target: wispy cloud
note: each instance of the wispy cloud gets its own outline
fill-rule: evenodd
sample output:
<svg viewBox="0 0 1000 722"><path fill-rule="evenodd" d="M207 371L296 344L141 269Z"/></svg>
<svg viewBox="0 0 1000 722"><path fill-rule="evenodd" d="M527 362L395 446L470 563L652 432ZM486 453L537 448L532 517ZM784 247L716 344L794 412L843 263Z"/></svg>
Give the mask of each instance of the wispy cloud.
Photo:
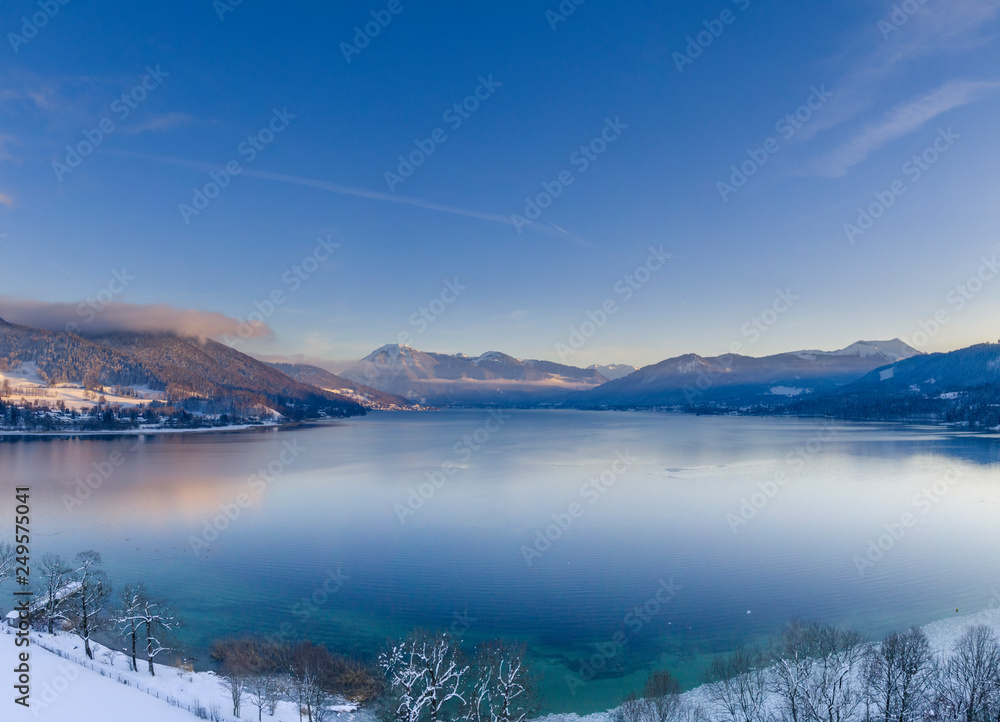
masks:
<svg viewBox="0 0 1000 722"><path fill-rule="evenodd" d="M277 173L243 168L241 175L265 180L269 180L313 188L337 194L396 204L405 205L448 214L472 218L513 227L515 222L508 216L478 211L422 199L381 192L290 174ZM221 165L199 161L108 149L109 154L186 167L207 172L221 170ZM552 236L569 239L582 244L589 245L588 243L553 224L540 224L536 223L526 227L530 230Z"/></svg>
<svg viewBox="0 0 1000 722"><path fill-rule="evenodd" d="M172 112L163 114L150 116L144 122L122 127L121 133L127 135L135 135L146 132L158 132L170 130L179 127L190 125L192 121L192 117L188 113Z"/></svg>
<svg viewBox="0 0 1000 722"><path fill-rule="evenodd" d="M841 144L815 164L815 171L818 176L835 178L844 176L853 167L866 160L870 155L891 142L913 132L935 118L952 109L980 100L1000 87L1000 82L972 81L949 82L939 89L898 106L886 113L880 120L865 127L857 134Z"/></svg>
<svg viewBox="0 0 1000 722"><path fill-rule="evenodd" d="M14 199L9 195L5 193L0 192L0 206L4 206L8 208L13 208L15 204Z"/></svg>
<svg viewBox="0 0 1000 722"><path fill-rule="evenodd" d="M842 55L830 59L831 70L843 67L853 54L855 61L833 86L834 96L821 114L809 122L796 136L796 142L804 142L832 129L855 120L878 108L892 93L892 82L910 65L929 56L970 51L987 41L992 31L988 26L1000 17L1000 0L931 0L895 31L884 36L876 23L867 24ZM882 5L881 19L890 18L895 0L886 0Z"/></svg>

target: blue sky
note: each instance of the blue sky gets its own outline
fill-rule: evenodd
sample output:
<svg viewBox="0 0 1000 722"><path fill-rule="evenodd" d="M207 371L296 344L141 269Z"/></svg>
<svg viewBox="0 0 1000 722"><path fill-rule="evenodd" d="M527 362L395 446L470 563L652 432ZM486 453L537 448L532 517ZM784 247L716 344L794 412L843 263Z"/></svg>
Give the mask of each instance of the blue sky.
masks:
<svg viewBox="0 0 1000 722"><path fill-rule="evenodd" d="M902 337L930 352L995 339L1000 284L989 262L1000 250L996 168L1000 167L1000 0L877 2L564 2L535 2L478 4L413 0L294 4L197 0L166 5L71 0L49 18L38 1L5 3L0 25L0 308L10 320L81 323L84 330L146 317L214 333L262 307L265 323L244 346L254 353L351 360L401 336L418 349L476 354L495 349L523 358L641 365L684 352L725 353L738 341L749 356L800 348L838 348L859 339ZM547 191L558 196L527 226L528 200ZM404 179L398 159L420 149L434 150ZM73 169L68 151L88 138L101 140ZM358 28L382 18L376 35L352 51ZM213 191L211 172L225 188L198 210L195 189ZM732 165L754 172L740 187ZM857 219L873 203L878 219ZM77 309L89 297L101 313Z"/></svg>

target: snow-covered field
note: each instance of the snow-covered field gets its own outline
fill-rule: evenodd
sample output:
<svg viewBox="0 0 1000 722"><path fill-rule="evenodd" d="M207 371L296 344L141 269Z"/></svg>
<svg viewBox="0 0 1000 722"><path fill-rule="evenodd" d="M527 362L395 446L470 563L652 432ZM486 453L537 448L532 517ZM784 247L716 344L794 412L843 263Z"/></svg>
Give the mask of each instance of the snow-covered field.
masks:
<svg viewBox="0 0 1000 722"><path fill-rule="evenodd" d="M68 409L88 410L97 405L97 400L101 394L90 392L78 384L58 384L50 388L38 373L37 366L33 363L22 363L19 367L0 373L0 384L7 380L12 390L9 399L18 402L25 402L37 401L54 407L60 399ZM134 387L137 397L118 396L108 392L102 393L107 403L120 405L125 408L141 406L155 399L160 401L164 398L163 393L143 387ZM19 394L19 389L26 392Z"/></svg>
<svg viewBox="0 0 1000 722"><path fill-rule="evenodd" d="M188 722L199 718L192 710L200 707L210 714L214 707L219 714L217 719L234 722L229 695L213 672L188 672L159 664L155 665L156 677L149 677L144 663L140 662L140 672L130 672L125 655L118 655L112 664L105 647L94 645L95 661L86 660L81 639L74 635L33 633L31 652L31 709L25 709L13 703L15 693L12 687L18 652L11 631L4 627L0 637L0 675L8 675L11 682L0 685L7 698L0 701L0 718L5 721L40 720L47 722ZM996 608L932 623L923 627L934 651L945 653L971 625L986 624L1000 634L1000 609ZM371 722L371 715L345 704L335 708L333 718L348 722ZM581 717L570 713L544 717L545 722L606 722L611 716L606 712ZM263 715L266 722L298 722L298 712L291 702L280 702L274 716ZM708 700L703 686L682 695L690 703L706 705ZM257 709L245 700L240 719L257 719ZM65 656L42 648L41 643Z"/></svg>

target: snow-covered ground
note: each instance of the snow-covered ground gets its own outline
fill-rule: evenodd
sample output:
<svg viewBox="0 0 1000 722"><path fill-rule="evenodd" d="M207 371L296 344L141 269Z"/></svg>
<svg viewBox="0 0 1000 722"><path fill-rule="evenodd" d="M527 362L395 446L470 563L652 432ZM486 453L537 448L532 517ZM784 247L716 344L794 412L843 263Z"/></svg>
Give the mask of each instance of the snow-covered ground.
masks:
<svg viewBox="0 0 1000 722"><path fill-rule="evenodd" d="M0 373L0 384L7 380L12 390L9 399L18 402L26 402L37 401L54 407L61 399L68 409L88 410L97 405L99 396L103 395L107 403L120 405L125 408L142 406L153 400L163 400L164 393L144 387L133 387L137 397L118 396L106 391L97 394L84 389L82 385L66 383L49 387L39 374L35 363L23 363L18 367ZM24 393L17 392L24 389Z"/></svg>
<svg viewBox="0 0 1000 722"><path fill-rule="evenodd" d="M955 643L970 627L978 625L988 625L1000 636L1000 608L995 607L970 615L957 615L953 618L933 622L923 627L931 647L933 653L946 656L950 654ZM574 714L553 714L541 718L542 722L611 722L613 710L583 716ZM681 695L686 703L711 711L713 706L706 686L702 685ZM708 719L715 719L715 716L710 714Z"/></svg>
<svg viewBox="0 0 1000 722"><path fill-rule="evenodd" d="M77 635L32 633L31 658L31 707L26 709L12 702L16 694L12 686L18 653L24 649L15 647L15 638L5 626L0 639L0 674L8 677L2 685L4 698L0 699L0 719L5 721L36 720L52 722L191 722L200 718L194 711L201 707L211 720L213 709L218 713L216 719L233 722L231 697L218 678L212 671L187 672L177 668L154 664L156 675L150 678L145 661L139 660L139 672L129 671L127 658L121 653L111 663L105 647L92 643L95 660L87 660L82 641ZM263 719L267 722L298 722L299 714L293 702L278 702L274 717L264 712ZM332 719L344 722L370 722L367 714L355 714L353 706L345 704L333 708ZM243 701L240 720L256 720L258 711L248 699Z"/></svg>
<svg viewBox="0 0 1000 722"><path fill-rule="evenodd" d="M94 645L95 661L86 660L80 638L69 634L50 635L34 632L31 650L31 709L25 709L12 702L16 694L12 686L19 648L14 645L15 638L5 626L0 634L0 675L8 675L11 682L0 685L7 698L0 700L0 718L5 721L38 720L45 722L191 722L199 717L192 711L200 707L210 714L213 708L219 713L218 720L234 722L229 695L216 675L209 671L189 672L159 664L155 665L156 675L150 678L142 661L139 672L129 671L127 658L120 653L112 664L105 647ZM1000 634L1000 609L994 608L970 615L959 616L929 624L923 628L935 652L948 653L958 638L971 626L985 623ZM544 717L545 722L608 722L611 714L605 712L588 715L558 714ZM335 708L333 718L346 722L372 722L370 714L345 704ZM275 716L263 715L266 722L298 722L298 712L291 702L278 703ZM682 695L689 703L710 706L703 686ZM240 720L257 719L257 709L248 701L244 701Z"/></svg>

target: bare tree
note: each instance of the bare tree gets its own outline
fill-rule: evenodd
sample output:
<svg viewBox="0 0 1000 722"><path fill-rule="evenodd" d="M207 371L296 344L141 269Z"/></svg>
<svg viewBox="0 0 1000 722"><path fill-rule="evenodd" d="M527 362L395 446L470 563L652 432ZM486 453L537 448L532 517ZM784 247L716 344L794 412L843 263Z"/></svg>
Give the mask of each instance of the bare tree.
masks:
<svg viewBox="0 0 1000 722"><path fill-rule="evenodd" d="M281 688L277 677L273 673L259 670L249 676L246 685L246 693L252 703L258 710L258 721L262 720L263 709L273 709L279 698Z"/></svg>
<svg viewBox="0 0 1000 722"><path fill-rule="evenodd" d="M247 697L258 708L258 720L262 718L263 710L267 708L272 716L284 687L281 673L290 667L290 651L287 644L263 639L250 638L215 641L211 656L222 663L224 684L233 697L234 709L239 709L242 700Z"/></svg>
<svg viewBox="0 0 1000 722"><path fill-rule="evenodd" d="M803 722L805 716L806 700L818 654L818 624L804 622L799 619L793 619L785 628L773 647L771 654L772 660L771 691L775 693L780 701L780 710L782 718L788 722Z"/></svg>
<svg viewBox="0 0 1000 722"><path fill-rule="evenodd" d="M633 692L628 695L621 705L612 712L611 716L612 722L647 722L648 708L647 700L640 698Z"/></svg>
<svg viewBox="0 0 1000 722"><path fill-rule="evenodd" d="M258 718L260 722L264 709L270 709L272 716L283 687L279 675L279 670L287 666L288 649L286 645L278 644L263 640L249 639L243 645L246 651L246 663L249 673L246 685L247 696L258 710Z"/></svg>
<svg viewBox="0 0 1000 722"><path fill-rule="evenodd" d="M119 634L130 650L129 658L131 671L137 671L137 639L139 635L141 625L140 621L143 604L146 594L144 586L128 584L120 591L118 597L119 603L112 617L112 622Z"/></svg>
<svg viewBox="0 0 1000 722"><path fill-rule="evenodd" d="M710 698L726 715L731 722L761 722L766 719L765 703L767 698L768 682L765 666L765 657L760 650L743 647L736 650L730 654L713 659L710 667L708 693Z"/></svg>
<svg viewBox="0 0 1000 722"><path fill-rule="evenodd" d="M856 631L840 629L831 625L818 625L815 629L815 650L817 657L804 698L805 719L814 722L850 722L855 719L865 696L856 679L865 655L864 638Z"/></svg>
<svg viewBox="0 0 1000 722"><path fill-rule="evenodd" d="M91 636L99 629L102 606L111 595L111 585L106 574L100 568L102 561L99 553L95 551L80 552L76 557L77 568L76 577L80 585L78 593L79 607L79 625L77 630L84 642L87 658L94 659L90 643Z"/></svg>
<svg viewBox="0 0 1000 722"><path fill-rule="evenodd" d="M65 589L67 584L72 582L72 571L60 555L48 554L43 555L40 566L41 572L41 587L39 591L41 598L48 632L53 634L55 621L67 621L64 611L68 606L70 601Z"/></svg>
<svg viewBox="0 0 1000 722"><path fill-rule="evenodd" d="M291 667L295 699L306 711L308 722L322 722L329 716L329 705L332 700L331 692L337 682L337 659L323 645L316 645L310 642L301 642L293 649L291 655Z"/></svg>
<svg viewBox="0 0 1000 722"><path fill-rule="evenodd" d="M914 722L923 718L930 709L935 679L935 666L926 635L918 628L914 627L902 634L894 633L885 638L880 644L871 648L864 661L862 676L864 682L866 702L869 706L868 720L883 722Z"/></svg>
<svg viewBox="0 0 1000 722"><path fill-rule="evenodd" d="M647 703L647 721L652 722L671 722L680 716L682 704L680 696L680 685L667 670L652 671L647 679L644 687L643 696Z"/></svg>
<svg viewBox="0 0 1000 722"><path fill-rule="evenodd" d="M252 665L253 661L246 648L237 646L227 651L223 664L221 678L224 686L230 694L233 707L233 715L239 719L242 700L247 694L247 689L252 671Z"/></svg>
<svg viewBox="0 0 1000 722"><path fill-rule="evenodd" d="M161 635L172 631L178 624L177 620L162 601L151 598L146 593L140 597L141 605L138 615L138 620L145 633L148 670L151 676L155 676L154 663L154 657L160 653L172 650L162 642Z"/></svg>
<svg viewBox="0 0 1000 722"><path fill-rule="evenodd" d="M477 652L474 677L472 682L465 716L474 722L523 722L536 708L535 682L524 662L525 648L523 644L515 645L499 640L479 645Z"/></svg>
<svg viewBox="0 0 1000 722"><path fill-rule="evenodd" d="M14 549L10 543L5 542L0 544L0 584L13 575L14 565Z"/></svg>
<svg viewBox="0 0 1000 722"><path fill-rule="evenodd" d="M399 698L395 713L399 722L418 722L423 714L427 714L431 722L437 722L442 711L449 702L465 703L462 691L463 679L470 667L462 662L460 652L450 637L445 634L432 635L416 631L408 639L380 657L379 664L387 674L390 688Z"/></svg>
<svg viewBox="0 0 1000 722"><path fill-rule="evenodd" d="M987 626L981 625L969 628L957 642L952 655L945 664L943 672L942 689L947 717L960 722L996 722L1000 717L1000 644L995 633Z"/></svg>

